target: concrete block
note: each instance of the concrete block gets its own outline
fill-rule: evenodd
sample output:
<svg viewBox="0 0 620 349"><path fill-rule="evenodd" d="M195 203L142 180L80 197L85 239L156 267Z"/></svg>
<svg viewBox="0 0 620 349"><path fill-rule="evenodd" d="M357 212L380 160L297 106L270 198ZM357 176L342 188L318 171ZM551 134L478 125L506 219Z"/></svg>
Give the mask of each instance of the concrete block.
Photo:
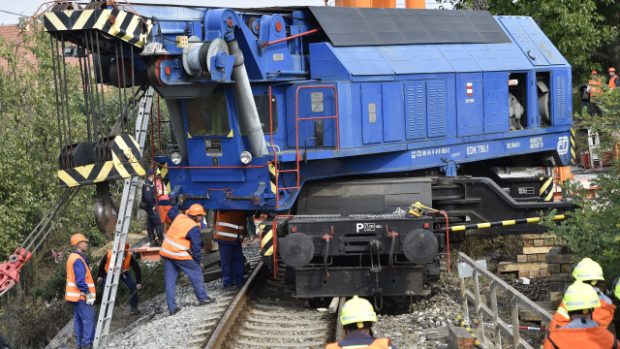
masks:
<svg viewBox="0 0 620 349"><path fill-rule="evenodd" d="M530 254L532 255L527 255L527 261L530 262L537 262L538 260L538 258L536 254Z"/></svg>
<svg viewBox="0 0 620 349"><path fill-rule="evenodd" d="M475 340L471 334L464 328L460 327L450 327L449 331L448 340L448 349L474 349L475 344Z"/></svg>
<svg viewBox="0 0 620 349"><path fill-rule="evenodd" d="M571 273L560 273L556 274L552 274L550 278L550 281L556 281L568 283L572 283L573 281L573 279Z"/></svg>
<svg viewBox="0 0 620 349"><path fill-rule="evenodd" d="M546 258L546 254L542 253L544 254L538 254L537 257L537 261L541 262L545 262Z"/></svg>
<svg viewBox="0 0 620 349"><path fill-rule="evenodd" d="M523 250L523 254L529 255L530 254L538 254L543 253L545 254L549 252L553 247L551 246L541 246L537 247L524 247Z"/></svg>
<svg viewBox="0 0 620 349"><path fill-rule="evenodd" d="M544 246L555 246L556 244L556 239L550 238L546 239L544 239L543 241Z"/></svg>
<svg viewBox="0 0 620 349"><path fill-rule="evenodd" d="M517 255L517 262L520 263L526 263L527 261L527 256L525 255Z"/></svg>
<svg viewBox="0 0 620 349"><path fill-rule="evenodd" d="M539 246L543 246L544 244L544 239L535 239L534 242L534 246L539 247Z"/></svg>
<svg viewBox="0 0 620 349"><path fill-rule="evenodd" d="M518 276L521 277L530 278L530 272L528 271L518 271Z"/></svg>
<svg viewBox="0 0 620 349"><path fill-rule="evenodd" d="M536 278L540 277L540 270L534 270L529 272L529 277L532 278Z"/></svg>
<svg viewBox="0 0 620 349"><path fill-rule="evenodd" d="M550 301L552 304L561 302L564 293L561 291L553 291L549 292L549 297Z"/></svg>
<svg viewBox="0 0 620 349"><path fill-rule="evenodd" d="M548 269L548 271L552 274L560 273L560 264L549 264Z"/></svg>
<svg viewBox="0 0 620 349"><path fill-rule="evenodd" d="M533 247L534 245L534 239L529 239L527 240L523 240L523 246L526 247Z"/></svg>
<svg viewBox="0 0 620 349"><path fill-rule="evenodd" d="M526 240L539 239L545 239L554 238L558 237L554 234L552 233L543 233L541 234L522 234L521 236L524 241Z"/></svg>
<svg viewBox="0 0 620 349"><path fill-rule="evenodd" d="M546 259L547 263L558 263L556 264L573 263L574 261L574 255L570 254L562 254L551 253L547 254Z"/></svg>
<svg viewBox="0 0 620 349"><path fill-rule="evenodd" d="M526 263L504 262L500 262L498 265L498 272L502 273L503 272L527 271L537 271L543 268L548 268L548 264L543 262Z"/></svg>
<svg viewBox="0 0 620 349"><path fill-rule="evenodd" d="M548 267L547 269L543 268L544 269L540 269L539 274L540 277L544 277L546 278L550 276L551 275L549 271L548 272Z"/></svg>
<svg viewBox="0 0 620 349"><path fill-rule="evenodd" d="M573 264L561 264L561 273L572 273L573 268Z"/></svg>

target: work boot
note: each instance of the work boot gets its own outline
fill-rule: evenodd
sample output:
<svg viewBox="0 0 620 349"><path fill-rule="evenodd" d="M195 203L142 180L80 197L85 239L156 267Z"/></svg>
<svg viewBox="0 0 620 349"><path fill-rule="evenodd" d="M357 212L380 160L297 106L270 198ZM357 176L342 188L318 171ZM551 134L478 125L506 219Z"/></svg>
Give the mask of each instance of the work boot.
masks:
<svg viewBox="0 0 620 349"><path fill-rule="evenodd" d="M172 316L179 312L181 309L180 305L179 307L178 305L174 310L170 311L170 316Z"/></svg>
<svg viewBox="0 0 620 349"><path fill-rule="evenodd" d="M205 300L199 301L198 306L202 306L216 302L217 301L213 298L208 296L204 299Z"/></svg>

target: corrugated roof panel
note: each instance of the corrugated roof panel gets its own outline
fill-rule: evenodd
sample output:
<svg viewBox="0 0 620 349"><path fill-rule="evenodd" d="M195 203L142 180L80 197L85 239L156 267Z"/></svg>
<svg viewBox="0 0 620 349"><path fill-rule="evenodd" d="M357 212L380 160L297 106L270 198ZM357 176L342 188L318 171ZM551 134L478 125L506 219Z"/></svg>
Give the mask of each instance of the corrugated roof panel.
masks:
<svg viewBox="0 0 620 349"><path fill-rule="evenodd" d="M465 48L469 53L478 63L482 67L482 71L498 71L521 70L526 70L531 69L534 67L521 50L516 44L498 44L494 45L466 45Z"/></svg>
<svg viewBox="0 0 620 349"><path fill-rule="evenodd" d="M465 47L469 46L471 45L439 45L438 48L447 61L452 67L454 71L459 72L479 72L484 70L474 58L473 58Z"/></svg>
<svg viewBox="0 0 620 349"><path fill-rule="evenodd" d="M533 65L540 66L550 65L545 56L538 48L527 33L525 29L521 26L522 19L527 17L502 16L498 18L505 27L513 39L519 46L528 59L532 62Z"/></svg>
<svg viewBox="0 0 620 349"><path fill-rule="evenodd" d="M540 52L544 55L550 64L559 65L569 64L556 47L552 43L536 23L531 17L520 17L519 21L521 25L530 38L538 48Z"/></svg>
<svg viewBox="0 0 620 349"><path fill-rule="evenodd" d="M360 76L393 75L394 72L383 56L379 52L377 47L339 47L333 49L336 55L348 71L353 75Z"/></svg>
<svg viewBox="0 0 620 349"><path fill-rule="evenodd" d="M421 73L431 73L452 72L453 68L444 57L439 50L437 45L412 45L408 46L385 46L377 47L377 49L384 58L387 65L389 65L395 74L399 75Z"/></svg>

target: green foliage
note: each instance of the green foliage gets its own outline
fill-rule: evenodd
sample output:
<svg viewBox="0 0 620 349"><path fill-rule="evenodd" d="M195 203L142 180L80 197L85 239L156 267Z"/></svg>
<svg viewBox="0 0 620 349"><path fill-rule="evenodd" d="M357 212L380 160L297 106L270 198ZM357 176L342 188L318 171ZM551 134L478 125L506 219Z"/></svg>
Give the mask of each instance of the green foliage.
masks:
<svg viewBox="0 0 620 349"><path fill-rule="evenodd" d="M573 81L583 81L589 74L590 70L594 68L601 69L618 63L619 57L609 50L617 51L619 47L608 44L618 41L618 18L620 14L620 5L612 0L521 0L517 1L509 0L454 0L446 2L455 3L457 7L466 8L486 9L497 15L516 15L531 16L574 68Z"/></svg>
<svg viewBox="0 0 620 349"><path fill-rule="evenodd" d="M589 257L600 263L603 267L608 279L612 279L620 273L620 182L618 178L619 173L616 167L610 173L600 176L593 184L599 186L595 200L589 199L585 191L574 185L569 188L573 192L572 198L579 207L569 215L568 219L552 229L561 237L572 251L582 258Z"/></svg>

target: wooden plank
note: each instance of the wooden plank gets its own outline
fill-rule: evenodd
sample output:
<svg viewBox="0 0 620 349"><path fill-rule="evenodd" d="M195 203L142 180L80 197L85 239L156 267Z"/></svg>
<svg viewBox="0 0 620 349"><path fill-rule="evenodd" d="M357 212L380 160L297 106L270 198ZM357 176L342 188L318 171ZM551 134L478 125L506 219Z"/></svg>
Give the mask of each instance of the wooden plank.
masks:
<svg viewBox="0 0 620 349"><path fill-rule="evenodd" d="M329 305L328 309L330 314L333 314L337 312L338 311L339 301L339 297L333 297Z"/></svg>

